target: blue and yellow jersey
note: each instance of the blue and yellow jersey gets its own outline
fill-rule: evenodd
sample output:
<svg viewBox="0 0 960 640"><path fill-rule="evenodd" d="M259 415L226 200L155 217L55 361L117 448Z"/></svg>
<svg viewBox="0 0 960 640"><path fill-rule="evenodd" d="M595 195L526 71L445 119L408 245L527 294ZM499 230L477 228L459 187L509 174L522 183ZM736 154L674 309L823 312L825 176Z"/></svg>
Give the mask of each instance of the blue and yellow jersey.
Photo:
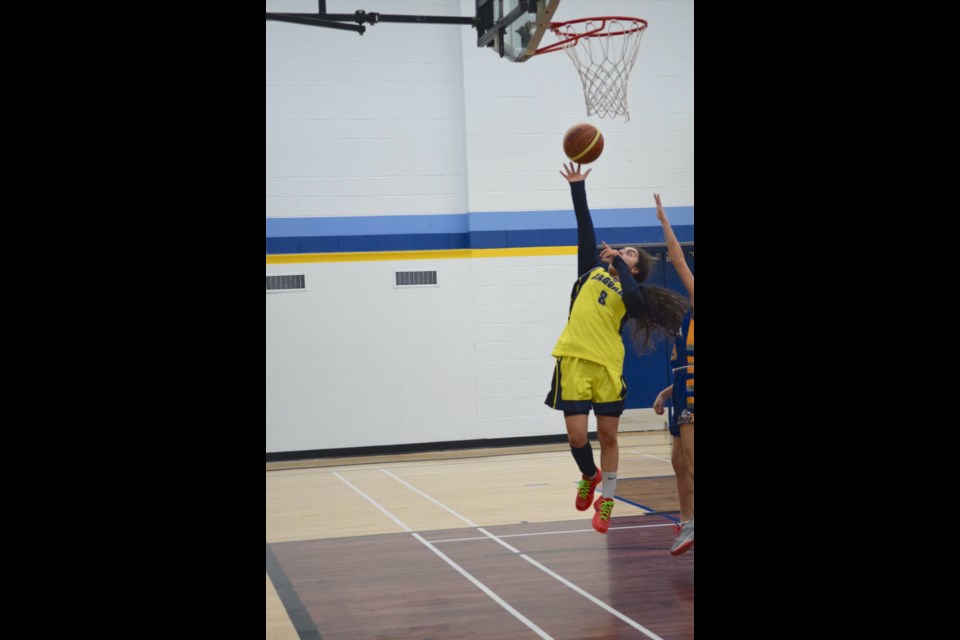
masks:
<svg viewBox="0 0 960 640"><path fill-rule="evenodd" d="M685 409L694 413L694 362L695 358L694 347L694 322L693 311L689 310L685 315L680 332L675 339L671 360L675 375L675 384L674 398L681 397L686 398L682 406L673 406L678 411ZM677 385L682 385L682 397L677 392Z"/></svg>
<svg viewBox="0 0 960 640"><path fill-rule="evenodd" d="M621 330L627 319L627 309L623 300L623 292L620 283L612 278L605 267L597 266L581 276L574 285L571 297L571 306L568 322L551 355L575 357L593 361L617 371L622 371L624 356L624 348L621 336Z"/></svg>

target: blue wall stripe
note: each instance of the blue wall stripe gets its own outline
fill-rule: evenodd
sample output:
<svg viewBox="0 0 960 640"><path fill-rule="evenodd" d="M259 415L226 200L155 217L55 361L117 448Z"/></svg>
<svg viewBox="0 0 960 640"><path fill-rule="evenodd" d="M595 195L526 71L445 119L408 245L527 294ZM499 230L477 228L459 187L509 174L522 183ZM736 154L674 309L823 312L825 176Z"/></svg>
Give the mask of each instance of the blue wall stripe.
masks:
<svg viewBox="0 0 960 640"><path fill-rule="evenodd" d="M438 233L465 233L469 231L487 231L513 229L537 229L576 228L576 222L571 210L556 211L494 212L477 212L465 214L327 217L321 218L266 218L266 237L302 237L358 235L384 235ZM643 226L658 227L654 208L632 208L628 209L600 209L590 211L596 226L624 227ZM694 207L669 207L668 214L673 225L693 224Z"/></svg>
<svg viewBox="0 0 960 640"><path fill-rule="evenodd" d="M501 229L537 229L576 228L576 219L571 209L558 211L516 212L480 212L468 214L470 231L489 231ZM596 226L624 227L649 226L660 227L656 217L656 209L650 208L610 209L591 209L591 215ZM672 225L683 225L694 224L694 207L669 207L667 213Z"/></svg>
<svg viewBox="0 0 960 640"><path fill-rule="evenodd" d="M577 242L577 233L575 229L555 229L547 230L470 232L470 248L538 247L543 246L575 246ZM661 228L637 227L628 228L596 228L597 241L609 244L662 244L664 240ZM674 226L674 232L680 242L693 242L693 226Z"/></svg>
<svg viewBox="0 0 960 640"><path fill-rule="evenodd" d="M468 234L430 234L414 235L397 235L348 236L334 237L287 237L266 239L266 251L267 255L280 254L356 252L398 251L453 249L465 249L470 247Z"/></svg>
<svg viewBox="0 0 960 640"><path fill-rule="evenodd" d="M555 246L573 246L577 244L576 221L571 210L530 212L489 212L465 214L401 216L371 216L328 218L267 218L266 223L266 254L282 254L428 250L476 248L480 249ZM642 209L613 209L592 211L598 240L612 244L662 244L664 240L661 227L656 221L655 208ZM693 207L670 207L667 211L678 240L682 242L694 242Z"/></svg>
<svg viewBox="0 0 960 640"><path fill-rule="evenodd" d="M576 246L578 233L572 229L551 229L547 230L532 230L473 232L468 234L420 234L356 236L292 237L266 238L266 255L312 253L367 252L392 251L424 251L446 249L492 249L521 247ZM629 228L600 228L596 230L598 242L605 242L609 244L662 244L664 240L661 228L633 227ZM694 226L674 226L675 234L680 242L694 242Z"/></svg>

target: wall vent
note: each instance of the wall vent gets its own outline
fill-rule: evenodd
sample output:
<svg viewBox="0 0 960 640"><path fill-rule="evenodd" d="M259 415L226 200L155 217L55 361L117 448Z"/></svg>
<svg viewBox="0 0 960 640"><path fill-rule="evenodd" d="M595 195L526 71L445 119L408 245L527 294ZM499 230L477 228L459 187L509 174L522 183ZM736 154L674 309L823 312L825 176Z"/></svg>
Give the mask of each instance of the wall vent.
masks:
<svg viewBox="0 0 960 640"><path fill-rule="evenodd" d="M305 274L286 274L282 275L266 275L266 291L271 292L294 291L305 290Z"/></svg>
<svg viewBox="0 0 960 640"><path fill-rule="evenodd" d="M398 288L432 286L437 286L437 271L407 271L405 272L395 272L395 287Z"/></svg>

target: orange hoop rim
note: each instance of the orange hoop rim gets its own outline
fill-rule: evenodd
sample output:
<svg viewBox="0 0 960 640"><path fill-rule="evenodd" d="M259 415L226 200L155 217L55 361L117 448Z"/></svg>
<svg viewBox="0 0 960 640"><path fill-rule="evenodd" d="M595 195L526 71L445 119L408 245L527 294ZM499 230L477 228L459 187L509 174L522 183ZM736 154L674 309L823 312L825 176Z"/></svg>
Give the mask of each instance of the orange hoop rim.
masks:
<svg viewBox="0 0 960 640"><path fill-rule="evenodd" d="M648 27L648 21L642 18L619 16L602 16L577 19L559 22L550 22L550 28L554 34L564 39L536 50L534 56L555 51L564 48L572 42L574 47L581 38L622 36L642 31ZM590 31L579 34L565 34L561 35L556 32L563 27L584 22L600 22L600 26ZM609 32L601 33L606 27L608 21L627 21L641 24L633 28Z"/></svg>

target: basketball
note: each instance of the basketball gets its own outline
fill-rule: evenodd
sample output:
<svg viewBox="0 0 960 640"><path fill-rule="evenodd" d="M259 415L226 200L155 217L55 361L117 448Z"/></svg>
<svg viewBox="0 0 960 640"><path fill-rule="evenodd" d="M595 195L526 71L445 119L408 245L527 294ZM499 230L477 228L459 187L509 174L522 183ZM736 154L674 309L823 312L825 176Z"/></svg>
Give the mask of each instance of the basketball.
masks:
<svg viewBox="0 0 960 640"><path fill-rule="evenodd" d="M568 129L563 138L563 151L572 162L584 164L592 163L599 158L603 150L604 142L603 136L595 126L587 123L579 123Z"/></svg>

